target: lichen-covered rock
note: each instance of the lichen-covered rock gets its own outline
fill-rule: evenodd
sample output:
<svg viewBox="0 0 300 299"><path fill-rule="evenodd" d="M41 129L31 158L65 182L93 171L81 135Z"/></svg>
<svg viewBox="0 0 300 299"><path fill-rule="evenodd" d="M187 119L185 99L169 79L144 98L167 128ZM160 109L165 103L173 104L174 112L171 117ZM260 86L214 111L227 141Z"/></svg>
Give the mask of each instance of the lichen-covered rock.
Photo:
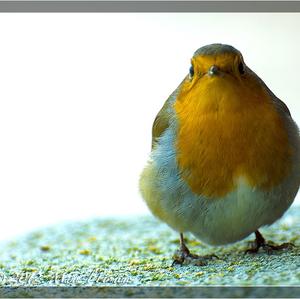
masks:
<svg viewBox="0 0 300 299"><path fill-rule="evenodd" d="M0 280L1 286L149 286L192 286L215 285L249 286L254 285L300 285L300 206L293 206L282 219L271 226L261 229L262 233L266 239L278 243L291 241L296 245L293 249L279 252L271 255L263 252L253 255L243 253L254 236L240 242L231 245L219 247L211 247L196 239L191 235L186 235L188 248L193 252L199 254L216 254L220 259L211 261L206 266L180 265L172 266L172 255L178 247L178 235L167 226L150 216L93 219L82 222L70 222L34 231L15 240L2 243L0 247Z"/></svg>

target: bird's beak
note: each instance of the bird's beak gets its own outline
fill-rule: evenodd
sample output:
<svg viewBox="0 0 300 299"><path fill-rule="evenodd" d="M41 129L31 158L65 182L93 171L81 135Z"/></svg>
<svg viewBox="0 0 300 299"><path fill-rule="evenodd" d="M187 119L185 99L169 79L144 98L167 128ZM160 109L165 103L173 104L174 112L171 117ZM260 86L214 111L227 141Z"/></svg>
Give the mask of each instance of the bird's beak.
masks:
<svg viewBox="0 0 300 299"><path fill-rule="evenodd" d="M210 76L214 76L218 74L219 73L219 69L216 65L212 65L209 69L208 71L208 75Z"/></svg>

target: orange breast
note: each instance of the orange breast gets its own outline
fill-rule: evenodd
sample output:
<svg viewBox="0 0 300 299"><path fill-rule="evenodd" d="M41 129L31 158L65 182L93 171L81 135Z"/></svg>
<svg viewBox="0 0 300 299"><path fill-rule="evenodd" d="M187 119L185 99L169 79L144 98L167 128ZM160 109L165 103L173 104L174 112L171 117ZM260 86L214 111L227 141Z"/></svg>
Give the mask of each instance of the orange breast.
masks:
<svg viewBox="0 0 300 299"><path fill-rule="evenodd" d="M251 186L267 190L280 183L288 173L291 167L291 158L292 150L288 142L288 136L281 117L273 105L269 95L254 78L250 77L240 82L229 76L224 78L211 78L207 77L201 78L201 84L187 80L183 85L174 106L178 119L179 129L176 143L177 151L177 161L183 177L187 182L194 193L212 197L222 197L234 189L240 177L244 177Z"/></svg>

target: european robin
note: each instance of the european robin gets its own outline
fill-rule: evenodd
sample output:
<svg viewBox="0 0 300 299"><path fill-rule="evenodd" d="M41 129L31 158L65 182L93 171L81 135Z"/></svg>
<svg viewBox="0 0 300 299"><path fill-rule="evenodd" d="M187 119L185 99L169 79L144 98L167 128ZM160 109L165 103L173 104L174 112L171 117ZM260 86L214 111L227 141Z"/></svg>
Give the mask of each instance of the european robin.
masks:
<svg viewBox="0 0 300 299"><path fill-rule="evenodd" d="M148 207L155 216L166 223L180 234L180 250L174 258L174 263L194 263L200 265L204 264L213 256L200 256L190 253L184 241L183 232L189 232L207 244L216 245L229 244L243 239L252 233L256 235L252 248L246 251L254 253L261 248L269 252L289 247L290 243L275 245L268 244L258 230L261 226L270 225L282 216L295 199L300 183L300 141L298 129L287 107L245 63L241 53L232 46L223 44L212 44L200 48L193 54L189 73L166 101L156 117L152 128L152 149L150 158L140 177L140 191Z"/></svg>

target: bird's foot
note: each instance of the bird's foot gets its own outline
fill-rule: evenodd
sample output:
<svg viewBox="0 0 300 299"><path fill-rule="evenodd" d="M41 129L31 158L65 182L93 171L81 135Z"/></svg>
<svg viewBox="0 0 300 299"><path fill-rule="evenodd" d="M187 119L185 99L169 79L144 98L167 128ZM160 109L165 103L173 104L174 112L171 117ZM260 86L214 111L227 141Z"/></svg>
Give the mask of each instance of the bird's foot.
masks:
<svg viewBox="0 0 300 299"><path fill-rule="evenodd" d="M215 259L220 259L215 255L214 254L210 255L201 256L194 254L190 253L189 249L184 245L185 246L181 246L179 250L177 250L173 256L173 261L172 266L178 264L182 266L183 265L191 265L202 266L206 265L209 261Z"/></svg>
<svg viewBox="0 0 300 299"><path fill-rule="evenodd" d="M268 243L265 240L261 234L257 231L256 233L255 231L256 236L256 240L251 244L251 248L246 250L245 253L248 253L253 254L258 253L260 248L262 248L265 252L269 254L273 254L275 252L282 250L287 250L291 249L296 246L292 243L284 243L279 245Z"/></svg>

